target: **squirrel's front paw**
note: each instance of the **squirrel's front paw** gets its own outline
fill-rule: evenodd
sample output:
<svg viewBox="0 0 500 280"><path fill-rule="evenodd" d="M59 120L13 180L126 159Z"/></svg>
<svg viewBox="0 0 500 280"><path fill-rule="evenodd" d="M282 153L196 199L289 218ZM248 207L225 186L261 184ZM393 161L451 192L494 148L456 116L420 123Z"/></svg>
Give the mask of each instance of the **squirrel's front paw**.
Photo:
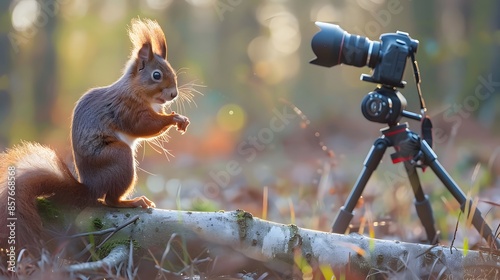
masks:
<svg viewBox="0 0 500 280"><path fill-rule="evenodd" d="M181 133L185 133L186 130L189 124L190 123L188 118L182 115L176 114L174 116L174 121L176 122L177 130L181 132Z"/></svg>

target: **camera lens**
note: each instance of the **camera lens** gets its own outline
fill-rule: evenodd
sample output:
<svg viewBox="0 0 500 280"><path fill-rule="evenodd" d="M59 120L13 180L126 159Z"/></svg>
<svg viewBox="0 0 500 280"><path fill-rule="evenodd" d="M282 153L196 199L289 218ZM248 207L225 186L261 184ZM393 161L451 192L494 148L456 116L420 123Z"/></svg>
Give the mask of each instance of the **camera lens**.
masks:
<svg viewBox="0 0 500 280"><path fill-rule="evenodd" d="M311 61L312 64L328 67L331 67L342 63L358 67L368 66L373 68L378 64L380 49L380 42L370 40L363 36L349 34L337 25L320 22L316 22L316 25L321 29L313 38L311 42L312 49L317 58Z"/></svg>

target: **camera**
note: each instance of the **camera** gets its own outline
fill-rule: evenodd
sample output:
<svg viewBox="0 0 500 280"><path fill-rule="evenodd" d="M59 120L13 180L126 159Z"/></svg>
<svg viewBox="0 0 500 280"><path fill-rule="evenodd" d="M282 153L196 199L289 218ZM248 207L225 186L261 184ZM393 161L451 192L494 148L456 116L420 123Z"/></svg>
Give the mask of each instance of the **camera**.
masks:
<svg viewBox="0 0 500 280"><path fill-rule="evenodd" d="M418 41L411 38L408 33L399 31L395 33L388 33L380 35L380 42L372 41L365 37L351 34L345 31L337 25L321 22L315 23L321 29L313 38L311 42L312 49L317 58L311 61L312 64L318 65L326 67L331 67L342 63L358 67L362 67L367 66L373 69L371 76L366 75L362 75L362 79L366 81L389 86L403 88L405 84L402 80L407 58L417 52L418 45Z"/></svg>
<svg viewBox="0 0 500 280"><path fill-rule="evenodd" d="M315 23L321 30L312 38L311 45L312 49L317 58L312 60L311 63L319 66L330 67L340 64L344 64L359 67L367 66L373 69L371 76L364 74L360 77L363 81L372 82L378 84L376 89L368 94L362 101L361 110L365 118L373 122L386 123L392 126L397 125L402 116L415 117L404 112L407 102L403 95L394 88L403 88L406 83L402 80L407 60L410 56L414 65L414 69L418 70L414 59L418 46L418 41L411 38L408 33L399 31L395 33L388 33L380 35L380 42L371 40L362 36L350 34L342 29L338 25L320 22ZM417 79L418 71L414 72Z"/></svg>

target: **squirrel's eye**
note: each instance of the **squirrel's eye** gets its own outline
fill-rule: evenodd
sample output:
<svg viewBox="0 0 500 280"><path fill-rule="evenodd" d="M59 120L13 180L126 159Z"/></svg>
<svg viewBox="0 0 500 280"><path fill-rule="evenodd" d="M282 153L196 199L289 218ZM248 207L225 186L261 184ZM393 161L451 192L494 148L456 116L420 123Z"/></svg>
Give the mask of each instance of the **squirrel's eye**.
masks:
<svg viewBox="0 0 500 280"><path fill-rule="evenodd" d="M162 77L162 73L158 70L154 70L151 75L152 79L155 81L160 81Z"/></svg>

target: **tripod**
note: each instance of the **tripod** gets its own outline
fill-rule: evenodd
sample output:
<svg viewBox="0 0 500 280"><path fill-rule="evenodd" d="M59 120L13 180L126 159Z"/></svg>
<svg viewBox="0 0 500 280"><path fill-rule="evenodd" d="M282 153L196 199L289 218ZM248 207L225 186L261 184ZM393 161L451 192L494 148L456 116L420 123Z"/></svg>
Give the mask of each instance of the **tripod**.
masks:
<svg viewBox="0 0 500 280"><path fill-rule="evenodd" d="M376 139L364 162L364 166L348 197L346 202L338 214L332 227L332 232L344 234L353 216L353 211L370 177L379 164L387 148L394 147L396 151L391 157L394 164L402 162L407 173L415 198L415 205L417 214L425 230L429 243L438 244L438 238L434 224L433 212L428 197L423 193L416 167L424 168L428 165L460 205L462 212L468 211L467 216L471 211L471 201L467 204L467 198L463 192L442 166L427 140L423 139L416 133L410 130L407 123L401 124L396 122L403 116L417 120L422 120L422 116L402 110L396 112L399 116L395 118L395 122L389 122L387 127L381 130L382 136ZM381 106L375 106L389 99L406 105L406 100L394 88L385 87L377 89L368 95L376 95L363 100L362 107L363 114L370 120L379 115ZM496 238L490 227L482 217L479 210L475 209L472 219L472 223L477 230L488 243L500 249L500 240Z"/></svg>
<svg viewBox="0 0 500 280"><path fill-rule="evenodd" d="M370 177L379 164L387 148L394 147L396 152L391 155L393 163L403 163L415 196L415 205L417 214L425 229L429 242L435 245L438 241L431 205L428 198L423 192L416 168L423 168L430 167L460 205L462 211L468 216L472 213L472 223L479 233L494 247L500 248L500 241L485 222L478 209L471 209L472 204L438 161L437 156L432 149L432 125L430 119L425 116L426 109L420 86L421 81L417 62L415 56L419 42L411 38L407 32L385 33L380 36L381 42L373 41L361 36L350 34L336 25L318 22L316 24L321 30L316 34L311 42L312 48L317 57L310 63L327 67L343 64L359 67L367 66L373 69L371 75L362 74L361 80L377 84L377 88L362 99L361 110L365 118L371 121L389 125L380 131L384 134L375 141L365 160L363 169L348 197L347 201L338 214L332 227L332 232L341 234L345 232L353 216L353 211ZM404 110L407 103L405 97L395 88L404 88L406 82L402 80L408 58L410 58L420 103L421 115ZM422 122L422 138L416 133L408 129L408 124L398 124L402 116Z"/></svg>

